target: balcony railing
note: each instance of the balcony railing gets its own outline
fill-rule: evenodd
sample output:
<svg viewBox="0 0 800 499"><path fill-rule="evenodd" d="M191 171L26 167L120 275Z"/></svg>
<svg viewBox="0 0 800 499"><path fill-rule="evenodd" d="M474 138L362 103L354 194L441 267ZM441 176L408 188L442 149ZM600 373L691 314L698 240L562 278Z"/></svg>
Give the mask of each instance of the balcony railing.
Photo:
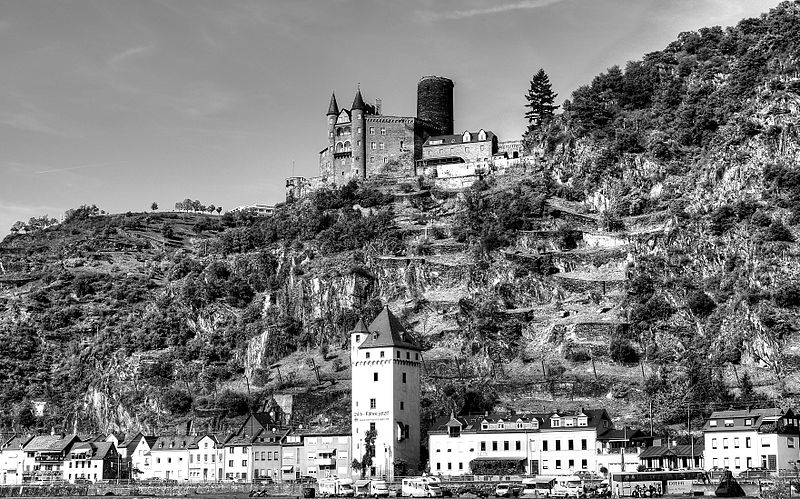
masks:
<svg viewBox="0 0 800 499"><path fill-rule="evenodd" d="M610 454L621 454L624 449L624 454L634 454L638 455L641 451L641 447L628 447L626 448L603 448L597 449L597 454L605 455Z"/></svg>
<svg viewBox="0 0 800 499"><path fill-rule="evenodd" d="M34 458L36 462L61 462L64 460L63 456L57 455L39 455Z"/></svg>

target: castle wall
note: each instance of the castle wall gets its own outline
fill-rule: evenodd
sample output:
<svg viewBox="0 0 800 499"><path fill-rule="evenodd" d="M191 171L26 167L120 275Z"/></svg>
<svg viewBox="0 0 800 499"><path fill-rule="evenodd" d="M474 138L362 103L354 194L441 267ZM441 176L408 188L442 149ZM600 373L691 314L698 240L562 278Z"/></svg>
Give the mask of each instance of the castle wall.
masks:
<svg viewBox="0 0 800 499"><path fill-rule="evenodd" d="M366 178L379 175L385 175L393 177L415 175L414 160L416 155L422 153L417 150L417 141L415 135L415 117L381 116L371 115L366 117L366 134L365 138L366 146Z"/></svg>

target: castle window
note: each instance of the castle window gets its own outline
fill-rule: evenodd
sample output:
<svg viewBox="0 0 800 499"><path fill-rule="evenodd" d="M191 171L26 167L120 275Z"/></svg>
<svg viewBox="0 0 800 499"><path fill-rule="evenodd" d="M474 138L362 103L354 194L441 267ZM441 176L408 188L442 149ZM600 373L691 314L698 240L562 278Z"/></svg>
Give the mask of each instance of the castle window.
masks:
<svg viewBox="0 0 800 499"><path fill-rule="evenodd" d="M357 334L356 337L356 341L357 343L360 342L360 335Z"/></svg>
<svg viewBox="0 0 800 499"><path fill-rule="evenodd" d="M371 142L370 146L371 150L375 150L377 149L377 145L376 142Z"/></svg>
<svg viewBox="0 0 800 499"><path fill-rule="evenodd" d="M375 128L373 127L369 127L369 134L374 135L375 133Z"/></svg>
<svg viewBox="0 0 800 499"><path fill-rule="evenodd" d="M404 148L404 141L401 140L399 144L400 150L403 150Z"/></svg>
<svg viewBox="0 0 800 499"><path fill-rule="evenodd" d="M375 409L376 407L376 400L375 398L371 398L370 401L370 409Z"/></svg>
<svg viewBox="0 0 800 499"><path fill-rule="evenodd" d="M365 358L369 359L370 357L370 352L366 352L365 357Z"/></svg>
<svg viewBox="0 0 800 499"><path fill-rule="evenodd" d="M385 150L385 146L384 142L380 142L379 146L380 150Z"/></svg>
<svg viewBox="0 0 800 499"><path fill-rule="evenodd" d="M485 147L482 143L480 146L480 151L484 151Z"/></svg>
<svg viewBox="0 0 800 499"><path fill-rule="evenodd" d="M380 134L382 135L386 135L386 130L385 128L381 128L380 130Z"/></svg>
<svg viewBox="0 0 800 499"><path fill-rule="evenodd" d="M384 164L388 163L388 157L384 157L383 160Z"/></svg>
<svg viewBox="0 0 800 499"><path fill-rule="evenodd" d="M376 372L374 372L374 374L373 378L376 383L378 380L378 373Z"/></svg>
<svg viewBox="0 0 800 499"><path fill-rule="evenodd" d="M402 373L402 383L406 383L407 382L406 373L404 373L406 372Z"/></svg>
<svg viewBox="0 0 800 499"><path fill-rule="evenodd" d="M380 357L383 358L384 358L385 354L384 356L385 353L382 349L380 352Z"/></svg>
<svg viewBox="0 0 800 499"><path fill-rule="evenodd" d="M465 146L465 151L466 153L470 152L469 146Z"/></svg>
<svg viewBox="0 0 800 499"><path fill-rule="evenodd" d="M369 160L370 163L373 163L374 161L374 157L371 156Z"/></svg>
<svg viewBox="0 0 800 499"><path fill-rule="evenodd" d="M404 410L404 402L402 401L400 401L400 410Z"/></svg>

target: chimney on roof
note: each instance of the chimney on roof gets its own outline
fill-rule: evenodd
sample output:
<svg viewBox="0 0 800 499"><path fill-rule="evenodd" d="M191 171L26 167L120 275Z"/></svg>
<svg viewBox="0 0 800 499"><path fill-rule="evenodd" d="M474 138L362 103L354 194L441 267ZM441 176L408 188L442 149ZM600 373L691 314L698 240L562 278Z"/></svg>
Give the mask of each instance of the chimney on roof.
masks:
<svg viewBox="0 0 800 499"><path fill-rule="evenodd" d="M376 98L375 105L376 111L376 115L382 115L382 99L378 98Z"/></svg>

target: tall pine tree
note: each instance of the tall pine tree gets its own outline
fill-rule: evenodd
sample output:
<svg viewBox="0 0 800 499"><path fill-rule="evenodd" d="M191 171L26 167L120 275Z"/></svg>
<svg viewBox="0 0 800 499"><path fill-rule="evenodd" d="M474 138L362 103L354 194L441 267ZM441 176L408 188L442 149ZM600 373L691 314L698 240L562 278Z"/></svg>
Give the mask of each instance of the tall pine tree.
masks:
<svg viewBox="0 0 800 499"><path fill-rule="evenodd" d="M551 84L548 76L541 67L533 77L530 83L530 88L526 96L528 103L524 106L529 109L525 112L525 117L528 121L528 132L533 133L541 131L550 119L552 119L555 110L559 106L554 104L557 94L553 92Z"/></svg>

